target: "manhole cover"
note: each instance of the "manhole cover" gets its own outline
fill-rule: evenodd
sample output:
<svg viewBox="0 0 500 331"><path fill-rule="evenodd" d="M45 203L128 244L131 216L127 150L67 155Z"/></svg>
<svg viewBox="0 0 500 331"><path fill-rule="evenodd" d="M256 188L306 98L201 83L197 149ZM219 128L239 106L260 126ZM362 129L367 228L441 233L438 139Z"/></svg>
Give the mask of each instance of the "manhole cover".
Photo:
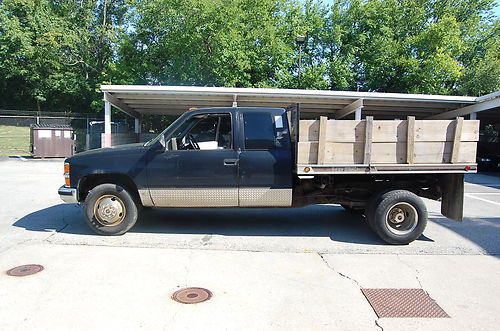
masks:
<svg viewBox="0 0 500 331"><path fill-rule="evenodd" d="M179 290L172 294L172 299L180 303L187 304L193 304L203 302L208 300L212 297L212 293L208 290L203 288L193 287L188 288L184 288Z"/></svg>
<svg viewBox="0 0 500 331"><path fill-rule="evenodd" d="M29 265L24 265L13 268L7 271L7 274L11 276L15 276L17 277L31 275L39 272L43 270L44 269L42 265L32 264L27 264Z"/></svg>
<svg viewBox="0 0 500 331"><path fill-rule="evenodd" d="M373 308L378 317L400 317L423 318L449 318L449 316L426 292L421 289L392 289L362 289L362 292Z"/></svg>

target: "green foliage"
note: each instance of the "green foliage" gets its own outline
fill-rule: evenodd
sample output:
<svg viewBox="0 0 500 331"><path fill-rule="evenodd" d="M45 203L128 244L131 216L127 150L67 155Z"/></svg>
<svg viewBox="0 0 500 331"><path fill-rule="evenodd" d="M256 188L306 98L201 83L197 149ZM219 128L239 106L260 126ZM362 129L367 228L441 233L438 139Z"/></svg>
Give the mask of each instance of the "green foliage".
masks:
<svg viewBox="0 0 500 331"><path fill-rule="evenodd" d="M252 87L279 86L294 87L296 84L290 76L296 64L296 49L294 41L296 35L322 22L316 5L308 4L309 14L303 11L300 2L268 0L255 1L251 0L217 0L213 1L189 0L150 0L152 1L134 1L134 10L137 14L133 23L134 29L127 37L120 51L119 69L132 75L126 81L156 84L184 85L202 85Z"/></svg>
<svg viewBox="0 0 500 331"><path fill-rule="evenodd" d="M303 47L300 87L320 89L479 95L500 89L500 22L493 14L494 0L336 0L325 2L309 0L153 0L5 0L0 3L0 108L14 108L71 111L99 111L103 108L99 88L102 83L298 88L299 50L295 40L297 35L307 33L307 40Z"/></svg>
<svg viewBox="0 0 500 331"><path fill-rule="evenodd" d="M118 41L118 27L124 12L124 4L120 1L107 1L105 20L103 2L97 1L4 0L0 5L0 107L37 108L73 111L77 110L84 111L89 109L92 102L99 99L98 87L107 77L107 73L112 62L113 47Z"/></svg>

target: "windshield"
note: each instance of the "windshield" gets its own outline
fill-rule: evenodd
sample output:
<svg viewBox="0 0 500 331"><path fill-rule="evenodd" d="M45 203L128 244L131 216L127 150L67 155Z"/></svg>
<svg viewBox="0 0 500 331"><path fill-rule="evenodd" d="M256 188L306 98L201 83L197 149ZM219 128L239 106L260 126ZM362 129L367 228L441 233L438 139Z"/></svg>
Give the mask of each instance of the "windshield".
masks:
<svg viewBox="0 0 500 331"><path fill-rule="evenodd" d="M165 140L164 142L165 135L166 135L173 129L178 126L184 120L186 113L180 116L171 124L157 136L154 138L148 141L143 145L146 146L150 146L159 141L165 146ZM183 126L183 124L180 125Z"/></svg>

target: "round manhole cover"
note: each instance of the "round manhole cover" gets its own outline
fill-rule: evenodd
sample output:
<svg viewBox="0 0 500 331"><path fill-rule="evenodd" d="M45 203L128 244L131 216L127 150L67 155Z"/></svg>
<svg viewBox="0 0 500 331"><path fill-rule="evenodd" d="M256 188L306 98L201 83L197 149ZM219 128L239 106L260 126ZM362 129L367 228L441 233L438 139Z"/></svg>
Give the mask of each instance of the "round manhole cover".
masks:
<svg viewBox="0 0 500 331"><path fill-rule="evenodd" d="M39 272L43 270L44 269L42 265L32 264L27 264L29 265L24 265L13 268L7 271L7 274L11 276L18 276L16 277L31 275Z"/></svg>
<svg viewBox="0 0 500 331"><path fill-rule="evenodd" d="M180 303L187 304L193 304L203 302L208 300L212 297L212 293L208 290L203 288L193 287L181 289L173 293L172 299Z"/></svg>

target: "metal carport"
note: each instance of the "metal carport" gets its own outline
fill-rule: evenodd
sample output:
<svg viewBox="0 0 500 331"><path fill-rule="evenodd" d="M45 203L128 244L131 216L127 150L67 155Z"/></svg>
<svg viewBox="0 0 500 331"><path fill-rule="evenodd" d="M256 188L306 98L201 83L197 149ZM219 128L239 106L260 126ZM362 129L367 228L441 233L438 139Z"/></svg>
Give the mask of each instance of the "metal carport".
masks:
<svg viewBox="0 0 500 331"><path fill-rule="evenodd" d="M479 97L415 94L312 90L284 89L250 88L202 87L190 86L159 86L137 85L102 85L101 89L104 94L105 110L105 121L104 146L111 146L111 105L135 118L135 132L140 134L140 120L143 114L179 115L191 108L212 107L258 107L286 107L292 104L300 103L301 117L308 118L325 115L335 119L346 118L360 119L365 116L373 116L378 119L385 119L404 118L411 115L421 119L448 119L468 115L475 119L477 112L500 108L500 91Z"/></svg>

